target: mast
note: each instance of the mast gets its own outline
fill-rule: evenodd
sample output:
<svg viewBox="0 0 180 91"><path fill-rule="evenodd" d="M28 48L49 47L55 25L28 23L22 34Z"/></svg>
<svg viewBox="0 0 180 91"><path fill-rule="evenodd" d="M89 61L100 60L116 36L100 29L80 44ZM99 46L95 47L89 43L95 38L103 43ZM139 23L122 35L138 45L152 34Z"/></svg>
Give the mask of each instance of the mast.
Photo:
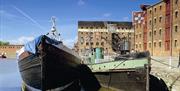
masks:
<svg viewBox="0 0 180 91"><path fill-rule="evenodd" d="M46 34L49 36L49 37L58 41L60 41L60 32L59 34L56 28L56 18L54 16L51 18L52 26L51 31Z"/></svg>
<svg viewBox="0 0 180 91"><path fill-rule="evenodd" d="M56 21L56 18L54 17L51 18L52 23L52 27L51 31L54 32L56 31L56 23L55 25Z"/></svg>

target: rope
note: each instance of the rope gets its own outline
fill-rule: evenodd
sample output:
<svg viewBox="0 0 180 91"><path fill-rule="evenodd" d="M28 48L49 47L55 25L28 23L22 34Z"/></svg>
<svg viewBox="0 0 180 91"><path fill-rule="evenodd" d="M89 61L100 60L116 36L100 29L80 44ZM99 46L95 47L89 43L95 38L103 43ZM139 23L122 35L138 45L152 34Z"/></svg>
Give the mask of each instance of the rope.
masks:
<svg viewBox="0 0 180 91"><path fill-rule="evenodd" d="M162 60L158 60L153 58L151 58L151 60L158 62L164 65L169 67L169 66L174 68L178 68L179 67L172 66L168 64L162 62Z"/></svg>

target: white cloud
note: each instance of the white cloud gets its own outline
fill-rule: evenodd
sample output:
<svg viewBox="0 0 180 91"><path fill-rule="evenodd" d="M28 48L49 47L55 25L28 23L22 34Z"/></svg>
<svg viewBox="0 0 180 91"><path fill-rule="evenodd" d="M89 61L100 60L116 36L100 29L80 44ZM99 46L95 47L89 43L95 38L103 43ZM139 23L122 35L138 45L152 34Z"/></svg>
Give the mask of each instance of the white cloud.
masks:
<svg viewBox="0 0 180 91"><path fill-rule="evenodd" d="M80 5L80 6L85 4L85 1L83 0L78 0L78 5Z"/></svg>
<svg viewBox="0 0 180 91"><path fill-rule="evenodd" d="M8 12L4 10L0 10L0 17L5 18L17 18L17 16Z"/></svg>
<svg viewBox="0 0 180 91"><path fill-rule="evenodd" d="M129 21L129 17L123 17L123 21Z"/></svg>
<svg viewBox="0 0 180 91"><path fill-rule="evenodd" d="M33 40L35 38L31 36L28 37L22 36L20 37L16 40L9 40L10 44L24 44L28 42Z"/></svg>
<svg viewBox="0 0 180 91"><path fill-rule="evenodd" d="M69 39L64 39L63 41L64 45L65 45L70 48L73 48L75 43L77 42L78 37L76 36L75 38Z"/></svg>
<svg viewBox="0 0 180 91"><path fill-rule="evenodd" d="M113 14L109 13L105 13L104 12L103 17L109 17Z"/></svg>

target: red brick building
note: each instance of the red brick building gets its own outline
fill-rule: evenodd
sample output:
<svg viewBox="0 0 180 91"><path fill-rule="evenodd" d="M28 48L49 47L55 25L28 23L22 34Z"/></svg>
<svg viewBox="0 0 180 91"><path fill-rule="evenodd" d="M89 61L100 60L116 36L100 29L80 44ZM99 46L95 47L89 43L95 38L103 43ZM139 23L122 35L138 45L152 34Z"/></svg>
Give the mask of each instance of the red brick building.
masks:
<svg viewBox="0 0 180 91"><path fill-rule="evenodd" d="M153 5L141 5L141 7L142 11L137 12L133 12L133 21L135 32L135 50L139 51L143 51L147 50L150 51L151 55L154 56L178 56L180 51L180 17L179 19L180 13L180 0L162 0L157 3Z"/></svg>

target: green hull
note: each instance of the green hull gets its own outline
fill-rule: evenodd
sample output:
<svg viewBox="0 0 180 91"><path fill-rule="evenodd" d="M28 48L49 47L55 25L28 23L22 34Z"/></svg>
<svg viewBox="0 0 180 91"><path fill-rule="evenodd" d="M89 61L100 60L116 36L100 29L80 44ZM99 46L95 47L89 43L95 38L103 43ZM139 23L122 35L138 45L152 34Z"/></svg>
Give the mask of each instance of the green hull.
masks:
<svg viewBox="0 0 180 91"><path fill-rule="evenodd" d="M95 75L100 83L104 86L119 91L148 91L149 85L149 69L148 71L149 66L149 62L147 58L141 58L141 59L123 60L108 62L93 64L88 65L89 67Z"/></svg>

